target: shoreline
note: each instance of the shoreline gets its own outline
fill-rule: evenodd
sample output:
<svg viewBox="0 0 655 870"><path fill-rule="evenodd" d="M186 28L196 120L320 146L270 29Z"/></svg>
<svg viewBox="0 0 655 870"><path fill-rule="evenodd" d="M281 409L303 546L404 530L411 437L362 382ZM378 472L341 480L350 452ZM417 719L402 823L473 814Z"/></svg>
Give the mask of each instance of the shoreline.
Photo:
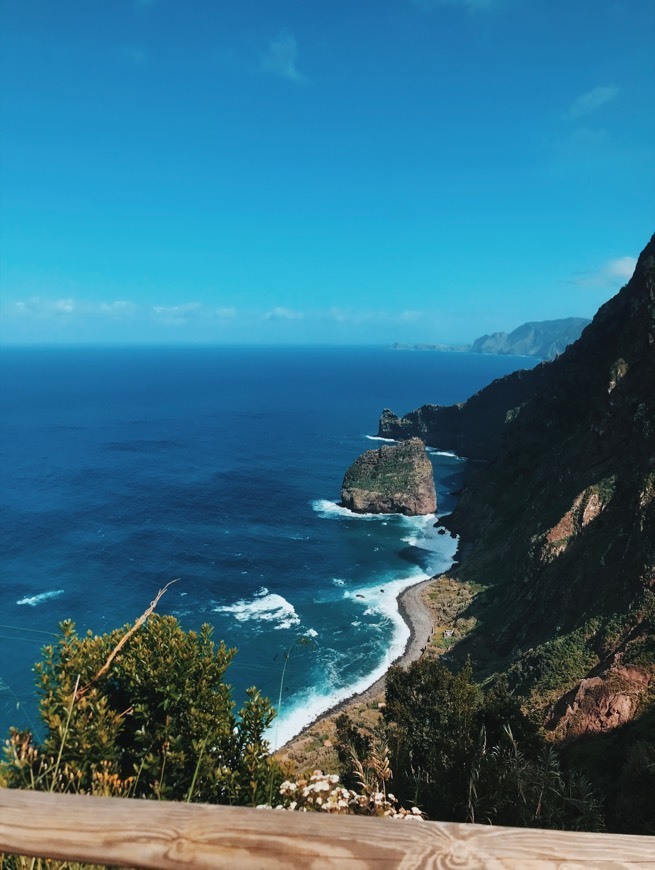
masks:
<svg viewBox="0 0 655 870"><path fill-rule="evenodd" d="M402 590L396 597L398 612L409 629L410 634L402 653L390 662L385 673L362 691L353 693L320 713L303 727L299 732L274 750L273 754L284 752L296 741L303 738L307 732L323 720L335 716L355 704L369 703L384 692L388 670L393 666L405 667L420 658L431 638L433 627L432 617L422 600L422 594L424 589L449 572L456 564L461 545L459 544L450 567L446 570L427 579L418 582Z"/></svg>

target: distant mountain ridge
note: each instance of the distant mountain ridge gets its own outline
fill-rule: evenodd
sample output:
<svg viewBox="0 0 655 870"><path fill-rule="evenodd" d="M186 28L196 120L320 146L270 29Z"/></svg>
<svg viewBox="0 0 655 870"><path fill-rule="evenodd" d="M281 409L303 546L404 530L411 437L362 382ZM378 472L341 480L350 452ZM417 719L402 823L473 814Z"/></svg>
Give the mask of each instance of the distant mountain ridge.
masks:
<svg viewBox="0 0 655 870"><path fill-rule="evenodd" d="M584 318L566 318L554 320L524 323L510 333L498 332L477 338L471 347L471 352L481 353L534 356L543 359L553 359L579 338L584 328L591 322Z"/></svg>
<svg viewBox="0 0 655 870"><path fill-rule="evenodd" d="M498 332L478 337L471 345L422 344L410 345L395 343L391 348L398 350L424 350L479 353L536 357L545 360L553 359L563 352L567 347L579 338L583 330L591 321L585 318L573 317L553 320L526 322L510 332Z"/></svg>

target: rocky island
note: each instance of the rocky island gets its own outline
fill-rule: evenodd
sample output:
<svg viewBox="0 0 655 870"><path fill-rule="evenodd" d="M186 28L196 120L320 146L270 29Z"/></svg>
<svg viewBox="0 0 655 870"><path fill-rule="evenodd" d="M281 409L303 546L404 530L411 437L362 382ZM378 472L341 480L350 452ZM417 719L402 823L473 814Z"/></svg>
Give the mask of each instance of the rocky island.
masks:
<svg viewBox="0 0 655 870"><path fill-rule="evenodd" d="M436 494L432 466L422 440L415 437L396 445L385 445L376 450L368 450L352 464L344 476L341 493L341 504L356 513L400 513L406 515L424 515L436 512Z"/></svg>

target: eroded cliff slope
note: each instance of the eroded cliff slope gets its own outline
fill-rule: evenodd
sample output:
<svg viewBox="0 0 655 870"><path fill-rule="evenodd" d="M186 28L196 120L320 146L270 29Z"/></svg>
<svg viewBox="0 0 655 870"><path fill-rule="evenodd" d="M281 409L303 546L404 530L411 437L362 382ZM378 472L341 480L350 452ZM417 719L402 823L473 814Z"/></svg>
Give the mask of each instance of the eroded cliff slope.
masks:
<svg viewBox="0 0 655 870"><path fill-rule="evenodd" d="M475 626L453 653L456 659L471 653L479 675L506 671L513 687L547 712L550 726L563 738L615 728L636 716L653 699L655 647L655 240L651 240L639 259L634 276L618 295L604 305L578 341L554 361L495 382L462 405L445 408L426 406L400 420L385 412L379 431L396 439L419 433L430 443L491 461L470 480L448 525L472 545L458 575L485 587L468 614Z"/></svg>

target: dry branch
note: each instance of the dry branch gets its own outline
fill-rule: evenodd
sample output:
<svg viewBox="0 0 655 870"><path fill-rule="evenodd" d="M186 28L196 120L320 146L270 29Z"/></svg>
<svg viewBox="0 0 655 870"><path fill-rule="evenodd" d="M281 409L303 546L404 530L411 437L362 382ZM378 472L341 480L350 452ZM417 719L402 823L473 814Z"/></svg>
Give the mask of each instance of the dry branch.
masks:
<svg viewBox="0 0 655 870"><path fill-rule="evenodd" d="M144 613L136 620L134 624L121 639L109 655L105 663L89 682L75 693L76 700L82 697L95 682L104 674L108 671L114 659L133 634L145 623L156 607L159 601L171 585L180 579L176 578L167 583L159 592Z"/></svg>

